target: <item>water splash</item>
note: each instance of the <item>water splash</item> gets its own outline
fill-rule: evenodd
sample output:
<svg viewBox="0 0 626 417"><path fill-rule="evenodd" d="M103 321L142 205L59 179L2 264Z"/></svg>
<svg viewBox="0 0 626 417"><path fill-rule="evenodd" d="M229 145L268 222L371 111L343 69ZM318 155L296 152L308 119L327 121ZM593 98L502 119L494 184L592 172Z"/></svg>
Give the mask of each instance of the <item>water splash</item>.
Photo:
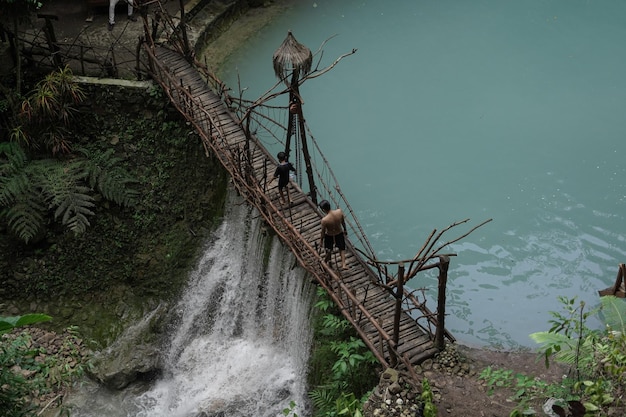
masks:
<svg viewBox="0 0 626 417"><path fill-rule="evenodd" d="M293 400L299 406L298 415L306 415L306 371L312 335L309 324L314 288L300 268L289 268L294 262L292 255L279 242L266 234L257 213L231 196L223 223L190 278L188 288L175 307L176 321L164 353L164 372L162 377L146 389L136 386L117 394L97 388L72 415L82 417L165 416L169 417L206 416L245 416L272 417L282 415L282 410ZM269 257L264 253L269 244Z"/></svg>

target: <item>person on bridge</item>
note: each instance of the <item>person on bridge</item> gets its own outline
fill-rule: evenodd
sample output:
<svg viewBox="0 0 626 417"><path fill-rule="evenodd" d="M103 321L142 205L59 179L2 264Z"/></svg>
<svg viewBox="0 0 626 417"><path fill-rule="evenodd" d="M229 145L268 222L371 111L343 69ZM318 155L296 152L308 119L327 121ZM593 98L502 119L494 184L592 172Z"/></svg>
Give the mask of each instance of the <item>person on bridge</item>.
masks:
<svg viewBox="0 0 626 417"><path fill-rule="evenodd" d="M282 204L285 204L285 199L284 194L286 189L287 200L291 205L291 200L289 194L289 189L288 185L290 180L290 172L295 172L296 170L294 166L288 161L285 152L279 152L277 156L279 163L275 171L273 180L278 178L278 188L280 196L280 200Z"/></svg>
<svg viewBox="0 0 626 417"><path fill-rule="evenodd" d="M344 215L341 209L331 210L330 203L326 200L322 200L319 204L320 209L326 214L321 221L321 239L320 244L326 249L325 257L325 261L327 264L330 260L333 249L336 246L339 250L341 261L341 269L347 269L346 263L345 252L346 245L345 242L345 236L347 232Z"/></svg>
<svg viewBox="0 0 626 417"><path fill-rule="evenodd" d="M119 0L109 0L109 15L108 30L111 32L115 24L115 8ZM136 22L137 20L133 13L133 6L134 0L124 0L128 5L128 12L127 16L130 21Z"/></svg>

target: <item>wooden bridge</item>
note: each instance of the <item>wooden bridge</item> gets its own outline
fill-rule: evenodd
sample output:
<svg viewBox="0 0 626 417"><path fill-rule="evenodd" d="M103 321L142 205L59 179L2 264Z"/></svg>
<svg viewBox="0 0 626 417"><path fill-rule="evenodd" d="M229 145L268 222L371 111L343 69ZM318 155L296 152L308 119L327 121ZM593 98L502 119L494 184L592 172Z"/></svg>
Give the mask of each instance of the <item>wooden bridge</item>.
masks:
<svg viewBox="0 0 626 417"><path fill-rule="evenodd" d="M382 277L361 252L354 247L348 236L346 255L348 271L340 271L325 263L316 244L320 239L322 214L308 195L296 184L292 184L291 198L293 203L288 207L281 207L277 190L268 186L277 163L269 151L242 127L242 123L230 110L219 93L226 91L214 78L212 87L196 66L192 65L179 53L161 46L147 48L153 78L161 85L173 104L196 129L202 139L208 155L215 155L228 171L238 192L256 207L265 220L291 249L299 264L309 272L327 291L370 349L384 366L396 367L415 377L413 367L434 355L444 346L444 338L455 340L439 323L444 314L435 315L413 294L403 287L405 280L402 263L399 276L394 279ZM441 255L438 262L427 266L422 265L420 270L438 268L440 279L445 279L449 258Z"/></svg>

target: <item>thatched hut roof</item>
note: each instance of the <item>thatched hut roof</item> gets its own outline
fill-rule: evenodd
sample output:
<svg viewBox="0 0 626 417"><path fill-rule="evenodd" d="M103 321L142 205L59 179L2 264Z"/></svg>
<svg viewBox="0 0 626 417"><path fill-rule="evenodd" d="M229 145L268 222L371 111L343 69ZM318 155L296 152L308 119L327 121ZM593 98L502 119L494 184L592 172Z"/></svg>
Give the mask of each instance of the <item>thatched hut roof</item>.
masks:
<svg viewBox="0 0 626 417"><path fill-rule="evenodd" d="M301 75L305 75L311 70L313 57L311 50L297 41L290 30L285 39L278 49L274 52L273 59L273 63L274 71L277 77L284 79L293 71L295 78L299 79Z"/></svg>

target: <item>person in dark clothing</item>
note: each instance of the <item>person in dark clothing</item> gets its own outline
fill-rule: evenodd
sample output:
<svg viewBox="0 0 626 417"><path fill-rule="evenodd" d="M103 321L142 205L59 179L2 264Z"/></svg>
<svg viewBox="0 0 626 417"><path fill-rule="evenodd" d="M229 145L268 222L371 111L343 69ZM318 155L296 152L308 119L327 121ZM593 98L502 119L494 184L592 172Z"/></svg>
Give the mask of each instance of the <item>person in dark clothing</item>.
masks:
<svg viewBox="0 0 626 417"><path fill-rule="evenodd" d="M296 172L295 167L291 163L287 161L287 157L285 152L279 152L277 156L279 163L275 171L273 180L278 178L278 188L280 196L280 200L282 204L285 204L285 199L284 194L286 189L287 201L291 204L291 200L289 194L289 188L288 186L290 178L290 172Z"/></svg>

